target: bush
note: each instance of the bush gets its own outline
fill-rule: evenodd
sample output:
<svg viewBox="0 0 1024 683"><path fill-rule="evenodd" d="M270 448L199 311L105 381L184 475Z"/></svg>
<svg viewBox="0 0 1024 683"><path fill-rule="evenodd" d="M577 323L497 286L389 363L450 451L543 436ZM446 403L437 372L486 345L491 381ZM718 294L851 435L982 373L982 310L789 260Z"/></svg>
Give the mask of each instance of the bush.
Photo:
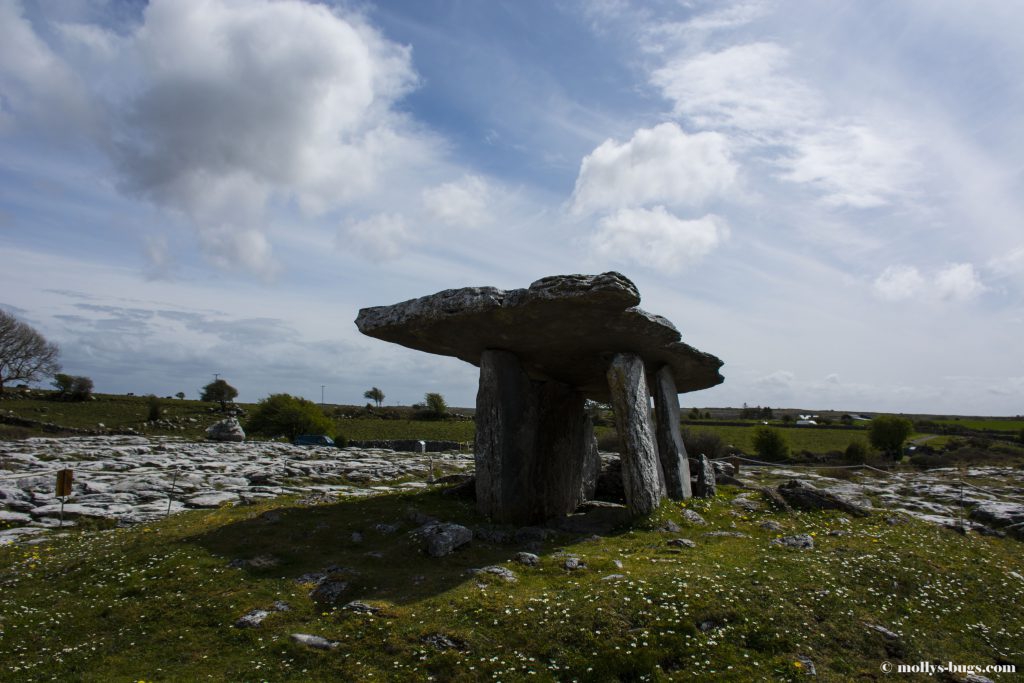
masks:
<svg viewBox="0 0 1024 683"><path fill-rule="evenodd" d="M447 416L448 407L444 398L440 393L426 393L424 397L424 403L414 405L413 408L415 409L414 418L419 419L442 419Z"/></svg>
<svg viewBox="0 0 1024 683"><path fill-rule="evenodd" d="M899 460L902 456L903 443L913 430L913 425L908 418L891 415L879 415L873 419L869 428L869 440L872 446L886 454L894 460Z"/></svg>
<svg viewBox="0 0 1024 683"><path fill-rule="evenodd" d="M313 434L322 435L329 434L333 428L333 424L316 404L310 401L287 394L274 394L260 401L254 410L245 427L246 432L253 434L260 434L273 437L283 435L290 440L302 434Z"/></svg>
<svg viewBox="0 0 1024 683"><path fill-rule="evenodd" d="M710 459L719 459L727 455L727 447L719 434L713 431L684 429L681 434L687 455L693 457L703 454Z"/></svg>
<svg viewBox="0 0 1024 683"><path fill-rule="evenodd" d="M147 421L154 422L160 419L162 415L162 407L160 399L154 395L147 396L147 404L148 408Z"/></svg>
<svg viewBox="0 0 1024 683"><path fill-rule="evenodd" d="M226 410L226 403L231 401L238 396L238 390L222 379L218 379L202 388L200 397L200 401L219 402L222 410Z"/></svg>
<svg viewBox="0 0 1024 683"><path fill-rule="evenodd" d="M789 447L782 432L776 429L762 426L755 429L753 440L754 449L759 457L764 460L771 461L781 461L786 459L789 454Z"/></svg>
<svg viewBox="0 0 1024 683"><path fill-rule="evenodd" d="M94 387L93 382L90 378L83 376L73 376L62 373L58 373L53 380L53 385L58 389L58 398L70 401L84 401L89 400L92 396L92 392Z"/></svg>
<svg viewBox="0 0 1024 683"><path fill-rule="evenodd" d="M868 457L868 449L867 444L860 440L854 440L847 447L844 454L845 461L849 464L866 464Z"/></svg>

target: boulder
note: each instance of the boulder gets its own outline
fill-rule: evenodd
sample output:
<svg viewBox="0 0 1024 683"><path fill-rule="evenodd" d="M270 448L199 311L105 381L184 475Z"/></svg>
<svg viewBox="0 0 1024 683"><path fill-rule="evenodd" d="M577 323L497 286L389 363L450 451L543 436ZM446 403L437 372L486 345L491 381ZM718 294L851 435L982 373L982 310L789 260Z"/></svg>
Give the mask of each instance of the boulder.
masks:
<svg viewBox="0 0 1024 683"><path fill-rule="evenodd" d="M206 439L213 441L240 442L245 441L245 434L237 418L231 417L215 423L208 428L206 432Z"/></svg>
<svg viewBox="0 0 1024 683"><path fill-rule="evenodd" d="M721 361L680 341L680 333L667 319L635 308L641 299L635 284L618 272L609 272L598 275L557 275L538 280L525 289L503 290L491 287L470 287L444 291L393 305L360 309L355 324L363 334L418 350L456 357L479 366L484 349L503 349L516 353L531 380L555 380L578 389L587 397L604 402L610 397L605 379L608 351L630 351L640 356L645 366L654 369L668 365L678 391L685 392L712 387L724 381L718 371Z"/></svg>
<svg viewBox="0 0 1024 683"><path fill-rule="evenodd" d="M714 497L716 494L716 484L714 468L711 462L704 454L697 455L696 482L693 488L693 495L697 497Z"/></svg>
<svg viewBox="0 0 1024 683"><path fill-rule="evenodd" d="M857 516L867 516L871 513L867 508L857 505L838 495L825 490L819 489L801 480L793 479L781 485L777 488L778 493L792 506L799 509L810 510L836 509Z"/></svg>
<svg viewBox="0 0 1024 683"><path fill-rule="evenodd" d="M432 557L442 557L448 555L457 548L470 542L473 537L472 531L464 526L452 523L429 524L414 532L423 539L425 552Z"/></svg>

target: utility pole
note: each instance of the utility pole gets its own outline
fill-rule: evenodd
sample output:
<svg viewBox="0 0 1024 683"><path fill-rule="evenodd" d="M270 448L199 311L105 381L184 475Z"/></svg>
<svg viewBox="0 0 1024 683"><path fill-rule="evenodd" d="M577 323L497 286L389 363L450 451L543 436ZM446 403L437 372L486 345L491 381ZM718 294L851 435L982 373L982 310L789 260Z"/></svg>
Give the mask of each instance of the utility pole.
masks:
<svg viewBox="0 0 1024 683"><path fill-rule="evenodd" d="M221 373L213 373L214 379L215 377L215 383L219 378L219 374Z"/></svg>
<svg viewBox="0 0 1024 683"><path fill-rule="evenodd" d="M323 411L324 407L324 392L325 386L323 383L321 386L321 408Z"/></svg>

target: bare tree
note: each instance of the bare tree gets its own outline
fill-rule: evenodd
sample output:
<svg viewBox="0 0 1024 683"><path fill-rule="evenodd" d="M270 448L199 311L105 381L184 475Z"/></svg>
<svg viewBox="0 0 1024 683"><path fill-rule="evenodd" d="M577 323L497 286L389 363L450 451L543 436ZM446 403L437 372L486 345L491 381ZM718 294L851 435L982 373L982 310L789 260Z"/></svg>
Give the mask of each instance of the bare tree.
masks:
<svg viewBox="0 0 1024 683"><path fill-rule="evenodd" d="M36 330L5 311L0 310L0 393L4 388L4 384L15 381L32 382L53 374L61 369L57 360L59 349L57 345L49 342Z"/></svg>

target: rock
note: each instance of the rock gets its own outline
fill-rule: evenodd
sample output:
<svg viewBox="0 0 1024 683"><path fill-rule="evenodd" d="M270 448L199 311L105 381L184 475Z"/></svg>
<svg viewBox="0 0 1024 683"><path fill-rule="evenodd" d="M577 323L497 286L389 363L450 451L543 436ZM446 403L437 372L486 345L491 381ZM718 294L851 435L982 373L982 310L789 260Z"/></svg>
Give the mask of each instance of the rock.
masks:
<svg viewBox="0 0 1024 683"><path fill-rule="evenodd" d="M27 523L31 521L32 517L30 514L22 512L15 512L4 510L0 510L0 522L14 523L17 524Z"/></svg>
<svg viewBox="0 0 1024 683"><path fill-rule="evenodd" d="M750 498L751 493L743 493L732 499L731 504L740 508L748 512L753 512L759 510L763 505L759 502Z"/></svg>
<svg viewBox="0 0 1024 683"><path fill-rule="evenodd" d="M777 522L773 520L765 520L759 523L760 527L769 531L780 531L783 529L782 525Z"/></svg>
<svg viewBox="0 0 1024 683"><path fill-rule="evenodd" d="M241 442L245 440L245 433L239 422L236 418L231 417L215 423L206 430L206 438L211 441L230 442Z"/></svg>
<svg viewBox="0 0 1024 683"><path fill-rule="evenodd" d="M239 501L239 494L228 492L211 492L186 499L185 503L187 507L196 508L215 508L225 504L233 504Z"/></svg>
<svg viewBox="0 0 1024 683"><path fill-rule="evenodd" d="M677 538L668 541L667 545L675 547L693 548L697 546L692 540L683 538Z"/></svg>
<svg viewBox="0 0 1024 683"><path fill-rule="evenodd" d="M656 530L669 533L677 533L681 530L681 526L670 520L659 526Z"/></svg>
<svg viewBox="0 0 1024 683"><path fill-rule="evenodd" d="M424 539L425 549L428 554L433 557L442 557L448 555L457 548L470 542L473 537L472 531L466 527L452 523L437 523L424 526L415 533Z"/></svg>
<svg viewBox="0 0 1024 683"><path fill-rule="evenodd" d="M639 516L649 514L657 508L662 498L664 477L661 471L650 418L649 399L643 360L635 353L619 353L614 355L607 372L607 379L619 437L623 447L622 459L623 481L626 503L633 515Z"/></svg>
<svg viewBox="0 0 1024 683"><path fill-rule="evenodd" d="M85 518L102 519L111 516L109 512L104 508L87 506L73 503L63 505L63 516L65 520L77 518ZM60 517L62 507L60 503L55 503L37 507L31 510L31 516L37 518L56 518Z"/></svg>
<svg viewBox="0 0 1024 683"><path fill-rule="evenodd" d="M586 568L585 562L578 557L574 556L570 556L565 558L562 564L563 568L570 571Z"/></svg>
<svg viewBox="0 0 1024 683"><path fill-rule="evenodd" d="M682 513L681 513L683 520L691 524L700 525L706 525L707 523L705 519L700 514L693 510L689 509L683 509Z"/></svg>
<svg viewBox="0 0 1024 683"><path fill-rule="evenodd" d="M601 578L602 581L617 580L624 579L625 575L615 573L617 574L609 574Z"/></svg>
<svg viewBox="0 0 1024 683"><path fill-rule="evenodd" d="M792 509L789 504L776 490L769 487L760 487L757 490L769 504L779 511L790 512Z"/></svg>
<svg viewBox="0 0 1024 683"><path fill-rule="evenodd" d="M981 504L971 510L969 514L970 519L985 523L997 527L1006 528L1007 531L1018 538L1024 539L1024 528L1020 527L1024 524L1024 504L1008 502L990 501Z"/></svg>
<svg viewBox="0 0 1024 683"><path fill-rule="evenodd" d="M356 531L351 534L350 538L350 542L354 544L360 544L364 542L364 537L362 533L358 531Z"/></svg>
<svg viewBox="0 0 1024 683"><path fill-rule="evenodd" d="M678 390L683 392L706 388L723 382L718 370L722 361L680 342L680 334L668 320L635 308L640 299L636 286L620 273L611 272L598 275L561 275L540 279L525 289L505 291L491 287L473 287L445 291L390 306L361 309L355 323L363 334L418 350L456 357L478 366L483 350L497 348L509 350L521 359L528 375L534 380L554 380L579 389L587 397L606 402L609 395L605 380L607 361L604 355L610 350L627 350L639 355L645 365L652 368L669 367Z"/></svg>
<svg viewBox="0 0 1024 683"><path fill-rule="evenodd" d="M293 633L290 637L295 642L316 649L329 650L338 647L339 642L335 641L331 641L319 636L309 634Z"/></svg>
<svg viewBox="0 0 1024 683"><path fill-rule="evenodd" d="M813 549L814 545L813 537L807 534L799 534L773 539L771 542L772 545L779 545L792 548L803 549Z"/></svg>
<svg viewBox="0 0 1024 683"><path fill-rule="evenodd" d="M692 492L696 497L711 498L716 495L716 485L713 465L707 457L703 454L697 455L697 467L696 472L697 480Z"/></svg>
<svg viewBox="0 0 1024 683"><path fill-rule="evenodd" d="M778 492L792 507L808 510L836 509L857 516L867 516L871 513L866 508L855 504L836 494L815 487L801 480L792 479L778 487Z"/></svg>
<svg viewBox="0 0 1024 683"><path fill-rule="evenodd" d="M477 569L472 569L467 572L473 575L492 575L500 578L509 583L513 583L517 582L517 578L514 572L507 568L499 565L493 565Z"/></svg>
<svg viewBox="0 0 1024 683"><path fill-rule="evenodd" d="M453 650L465 651L467 648L465 643L457 638L453 638L443 634L436 633L425 636L422 640L424 643L439 650Z"/></svg>
<svg viewBox="0 0 1024 683"><path fill-rule="evenodd" d="M310 594L310 598L315 602L325 604L334 604L348 588L348 582L337 579L325 579L319 583L316 587Z"/></svg>
<svg viewBox="0 0 1024 683"><path fill-rule="evenodd" d="M882 634L886 638L892 640L897 640L901 637L896 633L882 626L864 622L864 625L869 629Z"/></svg>
<svg viewBox="0 0 1024 683"><path fill-rule="evenodd" d="M271 614L271 611L259 609L253 609L238 619L235 623L235 628L254 628L259 627L264 620Z"/></svg>
<svg viewBox="0 0 1024 683"><path fill-rule="evenodd" d="M540 559L536 554L525 552L519 552L514 556L514 561L524 565L536 567L540 565Z"/></svg>
<svg viewBox="0 0 1024 683"><path fill-rule="evenodd" d="M373 526L373 529L377 532L381 534L388 535L395 533L399 530L400 526L399 524L378 523Z"/></svg>
<svg viewBox="0 0 1024 683"><path fill-rule="evenodd" d="M713 463L714 472L716 479L723 476L730 477L735 477L736 469L732 463L721 461L714 461Z"/></svg>
<svg viewBox="0 0 1024 683"><path fill-rule="evenodd" d="M796 655L796 662L800 663L800 667L808 676L816 676L816 669L814 663L810 658L800 655Z"/></svg>
<svg viewBox="0 0 1024 683"><path fill-rule="evenodd" d="M680 415L678 392L669 366L664 366L655 373L653 386L655 413L658 417L656 423L656 434L658 453L668 497L675 500L685 500L692 496L689 462L679 429Z"/></svg>
<svg viewBox="0 0 1024 683"><path fill-rule="evenodd" d="M750 537L746 534L741 532L735 531L730 531L720 530L718 531L705 532L703 536L712 537L722 537L745 538Z"/></svg>
<svg viewBox="0 0 1024 683"><path fill-rule="evenodd" d="M342 609L359 613L370 614L377 614L381 612L381 608L373 606L361 601L353 601L344 605Z"/></svg>

